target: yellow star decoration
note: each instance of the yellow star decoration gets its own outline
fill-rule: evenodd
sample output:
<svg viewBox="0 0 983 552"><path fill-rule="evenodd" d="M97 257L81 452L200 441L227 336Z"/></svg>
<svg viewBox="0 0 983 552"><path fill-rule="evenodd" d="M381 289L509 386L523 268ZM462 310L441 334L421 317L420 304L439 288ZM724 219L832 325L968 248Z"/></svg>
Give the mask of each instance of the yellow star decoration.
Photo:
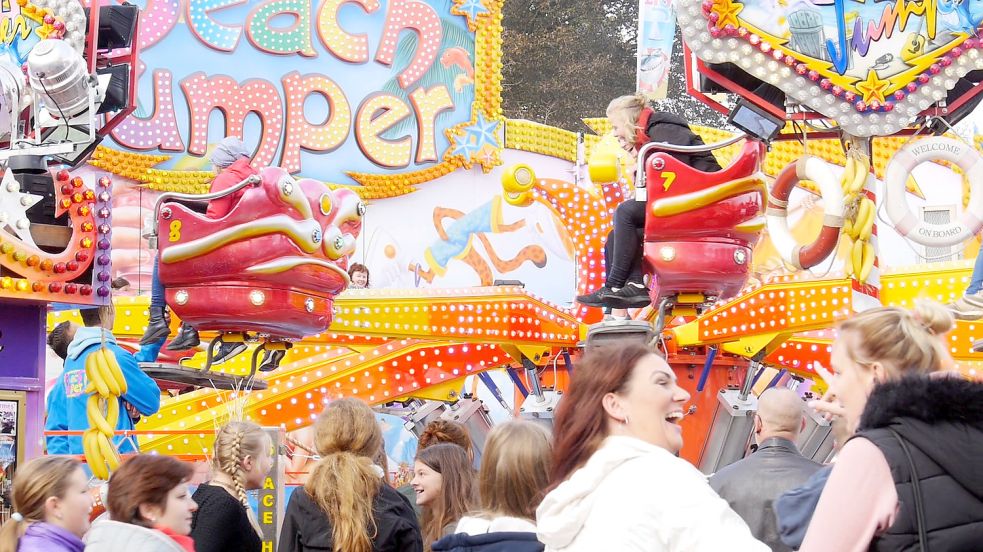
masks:
<svg viewBox="0 0 983 552"><path fill-rule="evenodd" d="M743 4L729 0L716 1L710 11L719 14L719 18L716 24L718 28L722 28L728 24L732 24L735 28L740 26L737 16L743 9Z"/></svg>
<svg viewBox="0 0 983 552"><path fill-rule="evenodd" d="M885 99L885 92L889 86L889 81L880 79L874 69L869 69L865 80L859 82L855 85L857 90L863 95L863 101L868 104L874 99L884 104Z"/></svg>

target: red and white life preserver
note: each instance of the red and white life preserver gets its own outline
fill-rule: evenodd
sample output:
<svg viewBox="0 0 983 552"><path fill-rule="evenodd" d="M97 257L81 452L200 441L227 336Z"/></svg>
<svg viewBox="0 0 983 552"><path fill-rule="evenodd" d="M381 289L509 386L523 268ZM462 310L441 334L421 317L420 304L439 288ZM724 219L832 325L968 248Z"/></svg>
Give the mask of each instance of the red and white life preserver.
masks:
<svg viewBox="0 0 983 552"><path fill-rule="evenodd" d="M839 234L844 222L844 200L841 186L826 163L819 158L807 155L788 165L780 172L770 190L766 215L768 232L778 252L786 262L798 269L809 268L821 262L830 255L836 246ZM816 240L806 245L799 244L791 234L788 226L787 215L788 199L792 191L801 180L812 180L819 187L824 204L824 217L823 226Z"/></svg>
<svg viewBox="0 0 983 552"><path fill-rule="evenodd" d="M885 178L885 199L887 214L898 233L919 244L932 247L945 247L958 244L970 238L983 227L983 164L981 156L973 147L961 141L944 137L931 137L906 144L895 153L887 166ZM921 163L943 159L958 165L967 176L971 191L969 204L958 220L945 224L932 224L918 219L909 208L906 202L906 182L914 167Z"/></svg>

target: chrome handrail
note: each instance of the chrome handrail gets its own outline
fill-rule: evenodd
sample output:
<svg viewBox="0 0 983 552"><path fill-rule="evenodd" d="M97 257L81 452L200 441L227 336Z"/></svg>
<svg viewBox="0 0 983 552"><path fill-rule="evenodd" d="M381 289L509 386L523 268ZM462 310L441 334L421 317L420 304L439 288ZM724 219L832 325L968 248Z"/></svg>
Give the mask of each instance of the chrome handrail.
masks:
<svg viewBox="0 0 983 552"><path fill-rule="evenodd" d="M208 201L230 195L250 185L257 185L262 183L262 178L258 175L251 175L235 185L227 189L212 193L204 194L188 194L173 192L166 192L160 195L155 203L153 229L151 237L158 237L158 231L160 210L164 202L174 200L199 201Z"/></svg>
<svg viewBox="0 0 983 552"><path fill-rule="evenodd" d="M752 139L747 135L742 133L734 136L726 140L710 144L699 145L691 146L672 144L661 142L649 142L642 146L638 153L635 177L635 188L642 188L646 187L644 176L644 165L648 153L654 150L682 153L694 153L707 152L732 145L744 139Z"/></svg>

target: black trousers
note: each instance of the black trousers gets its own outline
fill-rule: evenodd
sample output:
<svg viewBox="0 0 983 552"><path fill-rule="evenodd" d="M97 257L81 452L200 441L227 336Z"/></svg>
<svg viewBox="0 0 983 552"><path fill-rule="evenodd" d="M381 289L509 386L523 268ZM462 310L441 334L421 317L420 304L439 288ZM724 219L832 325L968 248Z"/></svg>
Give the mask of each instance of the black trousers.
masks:
<svg viewBox="0 0 983 552"><path fill-rule="evenodd" d="M606 278L606 286L616 288L622 287L628 282L643 284L642 263L642 245L644 233L646 202L630 199L617 206L614 215L614 227L605 244Z"/></svg>

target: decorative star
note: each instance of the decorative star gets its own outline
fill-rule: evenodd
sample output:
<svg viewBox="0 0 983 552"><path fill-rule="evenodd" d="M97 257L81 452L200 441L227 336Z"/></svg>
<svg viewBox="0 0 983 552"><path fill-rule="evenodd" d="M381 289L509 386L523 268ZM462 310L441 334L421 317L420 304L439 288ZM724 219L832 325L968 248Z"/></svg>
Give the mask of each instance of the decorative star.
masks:
<svg viewBox="0 0 983 552"><path fill-rule="evenodd" d="M477 145L474 144L469 135L464 135L466 136L456 138L454 142L456 146L452 151L452 155L464 157L467 162L471 160L472 155L480 149Z"/></svg>
<svg viewBox="0 0 983 552"><path fill-rule="evenodd" d="M10 171L6 170L0 182L0 228L8 226L19 239L33 247L36 245L30 232L30 224L25 211L30 208L43 198L42 196L21 192L19 183L15 179Z"/></svg>
<svg viewBox="0 0 983 552"><path fill-rule="evenodd" d="M490 11L483 5L482 0L454 0L454 5L451 11L455 14L463 16L467 18L469 27L474 28L476 25L478 15L488 13Z"/></svg>
<svg viewBox="0 0 983 552"><path fill-rule="evenodd" d="M714 3L710 11L718 14L719 18L716 24L717 28L722 28L729 24L733 25L735 28L740 26L737 16L743 9L743 4L729 0L721 0Z"/></svg>
<svg viewBox="0 0 983 552"><path fill-rule="evenodd" d="M486 145L489 145L495 148L499 148L497 133L499 122L495 120L489 121L480 112L476 114L475 123L469 126L464 128L466 140L470 140L473 136L477 148L480 149Z"/></svg>
<svg viewBox="0 0 983 552"><path fill-rule="evenodd" d="M885 99L885 93L890 84L888 80L883 80L879 78L875 70L869 69L865 80L858 82L855 86L858 91L863 95L863 101L868 104L874 100L884 103Z"/></svg>

